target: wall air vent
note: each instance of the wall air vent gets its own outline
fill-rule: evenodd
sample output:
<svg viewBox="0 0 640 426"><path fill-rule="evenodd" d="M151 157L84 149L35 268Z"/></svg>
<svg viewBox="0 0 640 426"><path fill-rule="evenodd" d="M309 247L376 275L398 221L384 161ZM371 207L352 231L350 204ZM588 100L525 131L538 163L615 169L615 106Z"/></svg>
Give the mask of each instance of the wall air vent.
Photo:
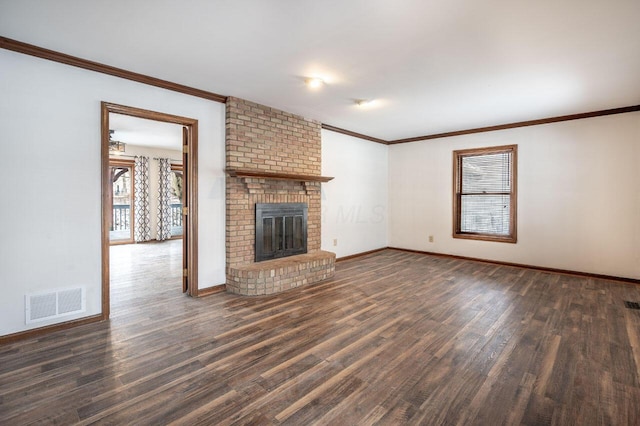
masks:
<svg viewBox="0 0 640 426"><path fill-rule="evenodd" d="M640 303L636 302L628 301L623 302L625 303L626 308L638 310L640 310Z"/></svg>
<svg viewBox="0 0 640 426"><path fill-rule="evenodd" d="M83 287L62 289L46 292L31 293L25 295L25 314L26 324L53 319L73 314L84 312L86 308L85 290Z"/></svg>

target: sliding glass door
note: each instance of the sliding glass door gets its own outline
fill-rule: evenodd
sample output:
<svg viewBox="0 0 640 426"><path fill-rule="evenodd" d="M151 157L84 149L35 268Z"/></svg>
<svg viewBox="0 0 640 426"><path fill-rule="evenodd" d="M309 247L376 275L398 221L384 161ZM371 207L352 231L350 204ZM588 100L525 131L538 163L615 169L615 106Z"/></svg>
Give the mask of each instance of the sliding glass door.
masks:
<svg viewBox="0 0 640 426"><path fill-rule="evenodd" d="M171 236L177 238L181 238L183 234L183 210L182 212L184 194L183 187L184 182L183 177L183 166L180 164L171 164L171 191L170 189L171 196L170 202L171 208Z"/></svg>
<svg viewBox="0 0 640 426"><path fill-rule="evenodd" d="M110 243L112 244L133 243L134 214L133 200L134 176L134 165L133 161L125 160L110 160L109 162L111 181L111 194L112 206L111 210Z"/></svg>

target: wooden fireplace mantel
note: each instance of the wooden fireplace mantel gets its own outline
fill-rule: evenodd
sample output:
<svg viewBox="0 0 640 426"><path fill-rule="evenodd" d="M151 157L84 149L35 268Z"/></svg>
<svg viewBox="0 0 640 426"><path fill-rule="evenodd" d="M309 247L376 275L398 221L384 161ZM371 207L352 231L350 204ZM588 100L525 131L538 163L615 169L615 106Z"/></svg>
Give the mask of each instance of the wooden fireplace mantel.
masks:
<svg viewBox="0 0 640 426"><path fill-rule="evenodd" d="M255 178L279 180L284 180L306 182L327 182L335 178L334 177L330 177L314 175L306 175L270 172L258 170L244 169L226 169L225 171L230 177L249 178Z"/></svg>

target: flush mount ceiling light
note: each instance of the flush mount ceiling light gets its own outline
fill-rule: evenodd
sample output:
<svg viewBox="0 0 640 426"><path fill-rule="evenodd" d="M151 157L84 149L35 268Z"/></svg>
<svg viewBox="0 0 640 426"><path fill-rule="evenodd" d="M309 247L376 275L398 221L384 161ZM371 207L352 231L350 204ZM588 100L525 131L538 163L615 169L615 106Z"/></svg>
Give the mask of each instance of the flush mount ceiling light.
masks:
<svg viewBox="0 0 640 426"><path fill-rule="evenodd" d="M316 77L305 78L305 84L311 89L318 89L323 86L325 82L322 78Z"/></svg>
<svg viewBox="0 0 640 426"><path fill-rule="evenodd" d="M358 107L365 108L374 106L376 102L374 99L369 100L363 99L357 99L359 100L355 100L355 103Z"/></svg>

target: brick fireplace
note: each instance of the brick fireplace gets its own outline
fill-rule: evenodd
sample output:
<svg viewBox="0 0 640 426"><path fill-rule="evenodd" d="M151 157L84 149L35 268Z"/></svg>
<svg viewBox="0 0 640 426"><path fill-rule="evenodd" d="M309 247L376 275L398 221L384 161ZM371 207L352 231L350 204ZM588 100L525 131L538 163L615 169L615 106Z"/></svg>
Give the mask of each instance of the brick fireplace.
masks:
<svg viewBox="0 0 640 426"><path fill-rule="evenodd" d="M228 176L226 180L226 259L227 291L238 294L249 295L271 294L323 280L332 276L335 269L335 254L320 250L321 220L321 183L331 179L321 176L321 126L319 122L234 97L229 97L226 106L226 167ZM256 203L299 203L307 205L307 253L278 259L255 262Z"/></svg>

